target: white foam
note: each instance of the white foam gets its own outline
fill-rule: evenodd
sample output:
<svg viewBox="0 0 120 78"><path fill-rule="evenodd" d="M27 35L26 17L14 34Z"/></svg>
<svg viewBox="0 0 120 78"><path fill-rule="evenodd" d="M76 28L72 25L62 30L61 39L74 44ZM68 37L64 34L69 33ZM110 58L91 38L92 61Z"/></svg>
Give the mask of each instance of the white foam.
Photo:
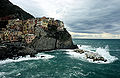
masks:
<svg viewBox="0 0 120 78"><path fill-rule="evenodd" d="M107 63L110 63L116 61L114 60L118 60L118 58L114 56L110 55L109 51L109 47L107 46L104 48L102 48L100 47L96 49L96 53L100 54L101 56L108 60Z"/></svg>
<svg viewBox="0 0 120 78"><path fill-rule="evenodd" d="M78 45L79 49L86 50L92 52L94 51L92 50L96 50L93 52L97 53L106 59L107 59L107 62L101 61L94 61L94 63L92 59L86 59L85 53L82 54L74 52L73 50L65 50L69 52L66 53L70 55L70 57L79 59L83 61L87 61L93 63L104 64L111 63L118 59L117 57L113 56L110 55L109 51L109 47L107 46L104 48L98 47L100 48L92 48L91 46L81 45L82 46Z"/></svg>
<svg viewBox="0 0 120 78"><path fill-rule="evenodd" d="M96 48L94 48L88 45L77 45L79 49L90 51L92 50L96 50Z"/></svg>
<svg viewBox="0 0 120 78"><path fill-rule="evenodd" d="M50 55L42 53L38 53L38 55L37 53L35 57L30 57L30 55L24 56L26 57L22 57L22 56L15 60L11 59L8 59L0 61L0 64L4 64L13 62L17 62L29 60L35 60L44 59L45 60L50 59L54 57L53 55ZM43 56L45 57L40 57Z"/></svg>
<svg viewBox="0 0 120 78"><path fill-rule="evenodd" d="M69 55L70 55L71 58L82 59L80 60L87 61L85 60L86 58L84 52L83 54L77 53L72 50L66 50L69 51L65 53Z"/></svg>
<svg viewBox="0 0 120 78"><path fill-rule="evenodd" d="M0 72L0 77L4 75L6 73L4 72Z"/></svg>

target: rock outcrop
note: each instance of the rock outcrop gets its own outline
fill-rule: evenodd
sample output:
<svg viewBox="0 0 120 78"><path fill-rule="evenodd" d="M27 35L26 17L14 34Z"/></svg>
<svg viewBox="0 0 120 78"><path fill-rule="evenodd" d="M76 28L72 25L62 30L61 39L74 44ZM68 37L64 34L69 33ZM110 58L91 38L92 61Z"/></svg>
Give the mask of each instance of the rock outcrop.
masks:
<svg viewBox="0 0 120 78"><path fill-rule="evenodd" d="M38 38L36 38L32 41L33 42L27 45L32 48L33 48L37 51L44 51L58 49L73 49L77 48L77 46L73 44L71 35L69 34L65 28L64 29L63 31L55 31L57 30L51 31L43 31L48 35L41 35L36 37Z"/></svg>
<svg viewBox="0 0 120 78"><path fill-rule="evenodd" d="M58 49L73 49L77 48L77 46L73 44L71 35L70 35L66 29L63 30L65 31L60 31L56 33L56 37L57 35L56 40L57 38L56 47Z"/></svg>
<svg viewBox="0 0 120 78"><path fill-rule="evenodd" d="M13 43L7 43L2 46L0 46L0 59L12 58L15 57L19 56L18 51L24 49L23 47L19 45L18 47L16 44L16 43L15 44ZM21 43L17 43L18 44L23 44ZM5 46L4 47L4 45L5 45Z"/></svg>
<svg viewBox="0 0 120 78"><path fill-rule="evenodd" d="M4 42L0 44L0 59L11 58L19 56L23 56L28 55L34 56L35 54L39 52L44 51L59 49L73 49L78 48L76 44L75 46L72 41L72 37L71 36L68 32L63 26L64 23L62 22L58 24L61 24L61 26L58 25L57 27L56 22L61 22L58 20L56 20L55 23L51 24L47 23L48 27L47 28L43 28L36 24L34 25L35 27L35 39L30 43L25 43L25 41L21 42L12 42L14 43L9 42L7 43L3 41ZM10 0L1 0L0 3L0 21L2 21L2 25L0 23L0 29L3 25L2 29L7 23L7 20L11 19L16 18L20 18L18 19L25 20L30 18L34 18L34 17L17 6L12 4L12 3L8 1ZM6 21L4 21L2 20L6 20ZM10 19L9 17L10 15Z"/></svg>
<svg viewBox="0 0 120 78"><path fill-rule="evenodd" d="M92 59L94 61L102 61L106 62L108 60L106 59L99 54L94 52L87 51L80 49L76 49L73 51L81 54L85 54L87 60L88 59Z"/></svg>
<svg viewBox="0 0 120 78"><path fill-rule="evenodd" d="M103 57L97 53L89 52L87 52L86 54L85 52L86 58L93 59L93 61L102 61L106 62L107 60Z"/></svg>
<svg viewBox="0 0 120 78"><path fill-rule="evenodd" d="M32 41L33 42L28 45L30 48L33 48L37 51L44 51L56 49L55 48L56 44L55 46L56 39L51 37L44 37L44 36L40 38L36 38Z"/></svg>

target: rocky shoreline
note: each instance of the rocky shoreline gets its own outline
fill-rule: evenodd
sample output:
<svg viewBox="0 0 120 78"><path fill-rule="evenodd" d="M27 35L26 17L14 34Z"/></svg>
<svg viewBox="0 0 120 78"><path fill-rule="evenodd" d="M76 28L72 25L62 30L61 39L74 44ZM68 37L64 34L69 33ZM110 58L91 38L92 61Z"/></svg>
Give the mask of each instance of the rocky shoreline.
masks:
<svg viewBox="0 0 120 78"><path fill-rule="evenodd" d="M35 18L30 14L26 12L17 6L13 4L8 0L4 0L0 1L1 6L2 6L0 10L1 12L5 12L4 13L0 15L0 60L2 60L8 58L12 58L20 56L30 55L32 57L36 56L34 55L36 54L43 51L48 51L58 49L73 49L78 48L76 44L75 46L72 41L72 37L71 36L64 26L64 24L62 21L52 18L47 17L49 18L44 17L40 18Z"/></svg>
<svg viewBox="0 0 120 78"><path fill-rule="evenodd" d="M38 38L37 36L32 42L28 44L24 42L10 42L0 43L0 60L5 60L3 59L9 58L13 59L14 57L23 56L30 55L32 57L36 56L34 55L40 52L51 51L49 50L64 49L74 49L78 48L76 44L75 46L72 41L71 35L68 33L66 29L65 28L63 32L62 30L62 34L57 35L53 34L55 35L54 37L50 36L42 36Z"/></svg>
<svg viewBox="0 0 120 78"><path fill-rule="evenodd" d="M87 51L80 49L76 49L73 51L81 54L83 54L84 52L86 59L92 59L94 61L92 62L97 61L102 61L107 62L107 59L106 59L99 54L94 52Z"/></svg>
<svg viewBox="0 0 120 78"><path fill-rule="evenodd" d="M7 45L6 47L4 46L0 46L0 60L3 60L8 58L12 59L16 57L30 55L31 57L35 57L35 54L42 52L51 51L51 50L55 50L58 48L51 49L41 50L37 51L33 48L31 48L27 46L26 47L24 46L13 46ZM74 49L78 47L74 45L74 47L68 48L62 48L65 49Z"/></svg>

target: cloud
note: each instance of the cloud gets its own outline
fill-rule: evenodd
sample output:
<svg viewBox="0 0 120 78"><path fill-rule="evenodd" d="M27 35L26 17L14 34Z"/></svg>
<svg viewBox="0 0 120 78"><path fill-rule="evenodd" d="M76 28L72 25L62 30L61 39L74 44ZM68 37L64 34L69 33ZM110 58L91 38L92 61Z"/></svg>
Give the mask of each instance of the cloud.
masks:
<svg viewBox="0 0 120 78"><path fill-rule="evenodd" d="M46 0L48 1L44 0L9 0L15 4L19 5L22 8L33 15L37 17L44 16L53 17L57 19L63 20L66 26L70 32L81 33L87 33L88 35L93 34L101 34L108 33L112 36L109 36L110 38L117 35L119 39L120 29L120 17L119 19L120 13L120 0Z"/></svg>
<svg viewBox="0 0 120 78"><path fill-rule="evenodd" d="M104 33L100 34L102 33L97 34L91 33L80 33L70 32L68 33L72 34L72 37L75 38L89 39L120 39L120 34L116 34Z"/></svg>

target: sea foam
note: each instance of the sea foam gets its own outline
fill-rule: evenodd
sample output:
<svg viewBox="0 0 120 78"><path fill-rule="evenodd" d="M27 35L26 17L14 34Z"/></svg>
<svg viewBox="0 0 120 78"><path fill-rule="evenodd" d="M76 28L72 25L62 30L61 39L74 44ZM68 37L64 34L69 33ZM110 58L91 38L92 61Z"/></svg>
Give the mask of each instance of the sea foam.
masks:
<svg viewBox="0 0 120 78"><path fill-rule="evenodd" d="M19 58L14 60L15 59L10 59L2 60L1 59L0 64L4 64L14 62L18 62L30 60L37 60L41 59L45 60L50 59L54 57L53 55L50 55L42 53L39 53L34 56L36 57L30 57L30 55L28 55L24 57L20 56ZM45 57L42 57L43 56Z"/></svg>
<svg viewBox="0 0 120 78"><path fill-rule="evenodd" d="M84 50L86 50L92 52L97 53L106 59L107 59L107 62L101 61L94 61L94 63L92 59L87 59L84 52L83 54L82 54L74 52L74 50L65 50L69 52L66 53L70 55L70 57L82 60L83 61L91 62L92 63L105 64L115 62L113 61L118 60L118 58L114 56L110 55L109 50L108 44L105 48L99 47L100 48L95 48L90 46L84 45L78 45L78 48Z"/></svg>

